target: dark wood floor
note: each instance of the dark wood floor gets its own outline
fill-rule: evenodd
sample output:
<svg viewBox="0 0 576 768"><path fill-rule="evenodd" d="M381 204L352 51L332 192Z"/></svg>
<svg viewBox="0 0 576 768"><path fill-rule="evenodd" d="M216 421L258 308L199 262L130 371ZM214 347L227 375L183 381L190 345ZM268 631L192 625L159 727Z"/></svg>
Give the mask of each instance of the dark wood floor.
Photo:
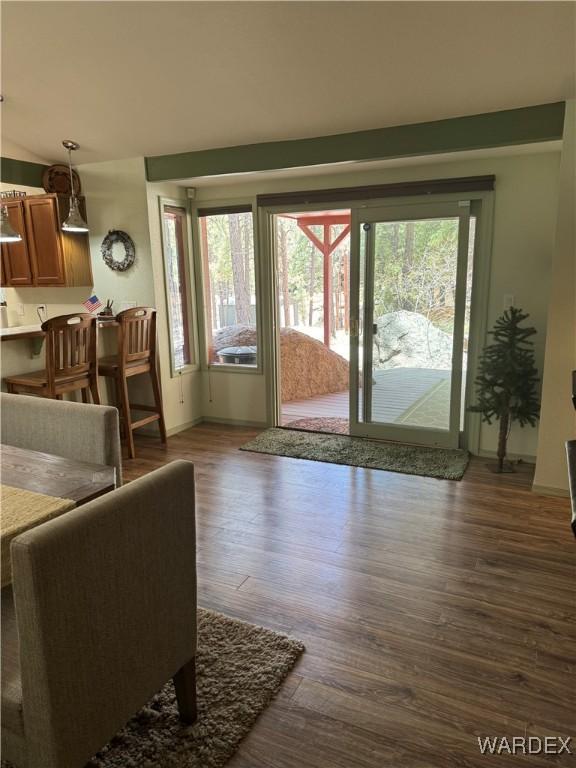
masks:
<svg viewBox="0 0 576 768"><path fill-rule="evenodd" d="M127 481L176 458L186 458L196 464L199 597L201 605L290 633L303 640L308 648L276 699L264 713L230 764L230 768L437 768L519 765L574 765L575 756L480 756L477 736L572 735L572 751L576 753L575 596L576 544L569 530L569 501L537 496L530 491L531 469L526 464L517 475L493 475L484 460L475 459L460 483L241 452L236 449L256 431L205 424L171 438L167 450L151 437L137 440L138 458L124 463Z"/></svg>

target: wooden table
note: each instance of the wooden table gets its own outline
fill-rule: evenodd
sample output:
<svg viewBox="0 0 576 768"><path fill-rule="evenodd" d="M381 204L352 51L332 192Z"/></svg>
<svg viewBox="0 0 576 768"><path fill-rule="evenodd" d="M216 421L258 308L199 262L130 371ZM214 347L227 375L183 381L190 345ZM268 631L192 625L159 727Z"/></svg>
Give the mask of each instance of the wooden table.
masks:
<svg viewBox="0 0 576 768"><path fill-rule="evenodd" d="M0 539L1 553L1 588L10 584L12 580L10 549L11 541L23 532L39 525L111 490L115 487L115 468L102 465L76 461L48 454L3 444L1 448L2 470L1 476L2 490L2 523Z"/></svg>
<svg viewBox="0 0 576 768"><path fill-rule="evenodd" d="M1 448L2 469L1 482L6 485L47 495L73 500L77 506L115 489L115 468L103 465L81 462L39 452L3 444Z"/></svg>

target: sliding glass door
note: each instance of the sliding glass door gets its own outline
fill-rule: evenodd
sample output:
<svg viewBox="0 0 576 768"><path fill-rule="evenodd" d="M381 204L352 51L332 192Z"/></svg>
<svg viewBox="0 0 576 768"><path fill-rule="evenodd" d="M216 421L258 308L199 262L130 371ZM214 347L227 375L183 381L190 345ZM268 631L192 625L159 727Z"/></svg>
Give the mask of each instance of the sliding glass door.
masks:
<svg viewBox="0 0 576 768"><path fill-rule="evenodd" d="M352 245L350 434L405 442L447 447L458 447L463 407L463 374L466 364L466 343L469 308L472 254L469 201L355 209L352 220Z"/></svg>

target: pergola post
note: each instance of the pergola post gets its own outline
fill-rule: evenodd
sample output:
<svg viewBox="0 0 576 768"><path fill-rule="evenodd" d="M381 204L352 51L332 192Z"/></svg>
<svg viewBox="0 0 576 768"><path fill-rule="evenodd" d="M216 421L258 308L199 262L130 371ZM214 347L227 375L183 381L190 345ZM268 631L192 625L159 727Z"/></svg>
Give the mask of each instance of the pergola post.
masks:
<svg viewBox="0 0 576 768"><path fill-rule="evenodd" d="M349 213L335 212L324 212L314 213L310 212L301 214L279 214L287 218L295 219L298 226L323 256L324 335L324 343L328 348L330 344L332 325L332 269L331 256L334 251L348 235L351 229ZM343 229L333 241L331 241L331 227L335 224L344 224ZM319 225L323 227L321 239L309 228L314 225ZM345 297L345 304L348 304L347 297ZM345 276L345 284L347 287L347 280Z"/></svg>
<svg viewBox="0 0 576 768"><path fill-rule="evenodd" d="M331 227L330 223L324 223L323 230L323 246L322 250L323 256L323 283L324 301L323 305L324 323L324 345L330 347L331 332L332 302L332 273L331 256L332 250L330 247L330 231Z"/></svg>

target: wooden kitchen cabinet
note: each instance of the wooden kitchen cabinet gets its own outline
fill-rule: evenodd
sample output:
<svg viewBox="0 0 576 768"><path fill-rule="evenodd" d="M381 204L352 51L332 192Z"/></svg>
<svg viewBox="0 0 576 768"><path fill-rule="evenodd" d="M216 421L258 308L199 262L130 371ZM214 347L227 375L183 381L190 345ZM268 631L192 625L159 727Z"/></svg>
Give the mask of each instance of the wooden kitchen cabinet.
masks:
<svg viewBox="0 0 576 768"><path fill-rule="evenodd" d="M25 227L24 208L20 200L2 203L7 207L10 224L22 237L21 242L9 243L3 243L1 247L2 263L2 276L4 285L17 287L32 285L33 281Z"/></svg>
<svg viewBox="0 0 576 768"><path fill-rule="evenodd" d="M62 231L61 226L69 212L69 197L53 194L29 196L21 199L5 201L11 223L22 236L22 242L2 244L2 261L4 276L4 285L13 287L34 286L89 286L93 285L88 233L69 233ZM86 216L84 198L79 198L80 211Z"/></svg>

